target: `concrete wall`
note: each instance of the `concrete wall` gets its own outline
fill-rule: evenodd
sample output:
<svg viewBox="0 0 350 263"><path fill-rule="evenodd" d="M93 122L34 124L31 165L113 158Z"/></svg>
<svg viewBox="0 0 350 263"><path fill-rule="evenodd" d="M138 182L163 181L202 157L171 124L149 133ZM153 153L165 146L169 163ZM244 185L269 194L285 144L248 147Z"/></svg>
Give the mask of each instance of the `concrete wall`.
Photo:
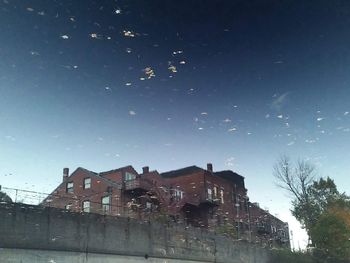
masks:
<svg viewBox="0 0 350 263"><path fill-rule="evenodd" d="M43 262L39 260L28 261L29 255L33 258L39 253L44 255L61 253L70 258L64 262L83 262L82 257L91 262L112 262L116 255L125 256L129 259L153 262L164 262L166 261L151 261L166 259L175 260L166 262L195 261L204 262L263 263L267 262L269 252L245 243L238 242L197 229L185 229L180 226L165 226L159 223L142 222L125 218L121 218L92 214L84 214L68 212L64 210L17 204L0 204L0 247L4 253L0 253L0 262ZM18 249L22 253L17 253L12 249ZM50 263L61 262L54 259ZM20 257L28 259L23 261Z"/></svg>
<svg viewBox="0 0 350 263"><path fill-rule="evenodd" d="M126 256L115 255L107 254L103 254L74 252L46 250L13 249L0 249L0 262L5 263L35 263L80 263L139 263L143 262L156 263L198 263L198 261L178 260L174 259L154 258L145 259L144 257Z"/></svg>

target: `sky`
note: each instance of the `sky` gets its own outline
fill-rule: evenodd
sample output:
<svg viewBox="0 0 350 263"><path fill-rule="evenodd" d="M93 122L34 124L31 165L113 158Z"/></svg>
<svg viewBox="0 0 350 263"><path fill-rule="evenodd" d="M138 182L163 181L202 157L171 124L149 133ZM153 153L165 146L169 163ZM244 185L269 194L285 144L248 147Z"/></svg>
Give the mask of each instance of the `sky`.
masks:
<svg viewBox="0 0 350 263"><path fill-rule="evenodd" d="M293 160L306 159L316 165L319 176L329 176L334 179L340 191L349 191L350 127L350 3L346 1L295 1L187 0L61 1L31 1L1 0L0 9L0 185L9 187L50 193L61 181L63 167L69 167L71 172L80 166L93 171L101 172L132 164L139 172L144 165L162 172L193 165L205 167L207 162L212 162L215 170L230 169L244 176L250 199L289 223L294 233L294 245L304 247L307 237L290 213L291 199L284 191L276 186L273 176L273 165L281 155L289 155Z"/></svg>

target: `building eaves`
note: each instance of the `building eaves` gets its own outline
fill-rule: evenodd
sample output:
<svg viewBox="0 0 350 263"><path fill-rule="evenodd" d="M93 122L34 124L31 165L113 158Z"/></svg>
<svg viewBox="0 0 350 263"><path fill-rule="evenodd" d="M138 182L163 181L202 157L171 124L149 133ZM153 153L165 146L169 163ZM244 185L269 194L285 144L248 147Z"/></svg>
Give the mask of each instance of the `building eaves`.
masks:
<svg viewBox="0 0 350 263"><path fill-rule="evenodd" d="M79 169L82 170L91 176L98 178L98 179L103 181L119 189L123 188L121 183L118 183L108 179L101 176L100 175L100 174L86 169L81 167L78 167L77 170ZM74 173L73 171L73 173L72 176ZM120 169L122 169L121 167Z"/></svg>
<svg viewBox="0 0 350 263"><path fill-rule="evenodd" d="M174 170L166 172L160 174L161 177L166 178L170 178L187 175L195 173L201 171L205 171L205 170L199 167L195 166L191 166L183 168L176 170Z"/></svg>
<svg viewBox="0 0 350 263"><path fill-rule="evenodd" d="M119 168L103 172L99 173L100 176L102 176L113 173L121 171L128 169L130 169L130 168L136 172L136 170L130 165L129 165Z"/></svg>
<svg viewBox="0 0 350 263"><path fill-rule="evenodd" d="M225 171L214 172L213 175L224 179L239 186L244 188L244 177L230 170L223 170Z"/></svg>

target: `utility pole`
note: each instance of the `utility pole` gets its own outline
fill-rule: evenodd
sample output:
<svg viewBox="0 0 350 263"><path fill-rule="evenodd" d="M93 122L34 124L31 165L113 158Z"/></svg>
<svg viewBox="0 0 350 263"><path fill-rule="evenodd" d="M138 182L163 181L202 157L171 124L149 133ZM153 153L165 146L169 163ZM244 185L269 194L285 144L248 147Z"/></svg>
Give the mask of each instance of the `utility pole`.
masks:
<svg viewBox="0 0 350 263"><path fill-rule="evenodd" d="M239 205L240 207L239 201L240 203L239 196L237 194L237 187L235 184L235 189L236 201L236 205L235 203L236 209L236 216L237 232L237 238L240 239L240 228L239 213Z"/></svg>
<svg viewBox="0 0 350 263"><path fill-rule="evenodd" d="M293 236L293 232L291 229L290 233L291 239L291 244L292 250L294 253L295 249L294 240Z"/></svg>
<svg viewBox="0 0 350 263"><path fill-rule="evenodd" d="M251 222L250 217L250 210L249 199L247 195L246 198L246 205L248 218L248 222L249 238L250 243L252 240Z"/></svg>

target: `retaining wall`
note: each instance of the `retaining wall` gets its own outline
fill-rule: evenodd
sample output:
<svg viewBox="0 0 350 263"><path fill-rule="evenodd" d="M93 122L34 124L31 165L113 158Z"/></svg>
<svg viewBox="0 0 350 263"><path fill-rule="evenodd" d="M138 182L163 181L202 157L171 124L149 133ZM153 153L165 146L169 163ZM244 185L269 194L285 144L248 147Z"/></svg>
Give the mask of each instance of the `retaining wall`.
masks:
<svg viewBox="0 0 350 263"><path fill-rule="evenodd" d="M84 258L88 262L108 262L106 258L114 258L111 262L117 262L116 256L126 259L139 260L129 262L139 262L143 261L156 262L163 259L174 260L166 262L191 262L189 261L228 263L268 263L268 251L244 242L240 242L199 229L180 226L168 226L155 222L141 222L137 220L86 213L74 213L60 209L18 204L0 204L0 262L8 263L17 262L49 262L51 261L34 261L22 255L40 255L39 250L44 255L59 253L71 257L67 262L86 262L80 258ZM20 253L27 261L19 260ZM8 255L16 257L17 261ZM54 260L53 262L66 262Z"/></svg>

